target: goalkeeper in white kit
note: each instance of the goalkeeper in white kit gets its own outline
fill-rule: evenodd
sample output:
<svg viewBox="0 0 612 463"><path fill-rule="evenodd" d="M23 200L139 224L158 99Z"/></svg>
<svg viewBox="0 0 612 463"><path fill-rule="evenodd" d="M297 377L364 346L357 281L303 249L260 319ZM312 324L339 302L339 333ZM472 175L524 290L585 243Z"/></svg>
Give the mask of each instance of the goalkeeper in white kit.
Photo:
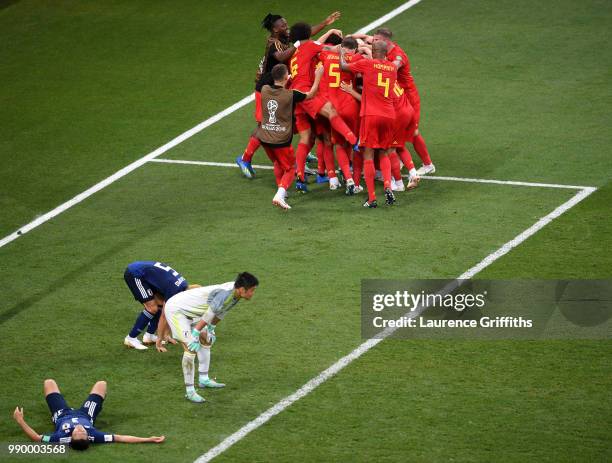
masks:
<svg viewBox="0 0 612 463"><path fill-rule="evenodd" d="M164 315L160 319L158 330L158 340L164 339L164 335L168 324L172 332L172 337L181 343L184 349L182 361L182 366L186 389L186 398L193 402L200 403L206 400L195 391L195 357L198 356L199 387L219 388L226 386L215 381L208 376L211 354L210 349L216 340L215 327L234 306L242 299L250 300L259 282L255 276L247 272L243 272L238 275L235 281L221 284L190 289L177 294L166 301ZM165 349L159 340L158 349Z"/></svg>

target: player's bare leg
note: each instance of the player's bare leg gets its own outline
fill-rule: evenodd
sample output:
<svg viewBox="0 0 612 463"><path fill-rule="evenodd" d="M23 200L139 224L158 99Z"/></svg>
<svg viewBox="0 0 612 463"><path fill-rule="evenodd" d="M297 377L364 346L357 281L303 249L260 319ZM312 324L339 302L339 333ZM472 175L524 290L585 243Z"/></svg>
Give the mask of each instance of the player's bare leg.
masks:
<svg viewBox="0 0 612 463"><path fill-rule="evenodd" d="M46 379L43 384L43 388L44 394L45 397L52 393L60 393L59 387L58 386L55 380L51 379Z"/></svg>
<svg viewBox="0 0 612 463"><path fill-rule="evenodd" d="M92 388L90 392L90 394L96 394L104 398L106 397L107 389L107 382L103 380L99 381L97 381Z"/></svg>

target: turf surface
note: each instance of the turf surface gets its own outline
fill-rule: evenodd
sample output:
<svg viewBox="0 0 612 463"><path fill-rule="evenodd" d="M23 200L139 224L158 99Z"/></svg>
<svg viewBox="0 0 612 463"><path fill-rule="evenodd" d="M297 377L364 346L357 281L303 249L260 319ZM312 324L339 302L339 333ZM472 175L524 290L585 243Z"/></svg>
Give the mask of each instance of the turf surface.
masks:
<svg viewBox="0 0 612 463"><path fill-rule="evenodd" d="M149 164L0 250L2 364L0 368L0 441L24 440L10 416L15 405L24 405L27 420L39 433L52 430L42 396L42 379L54 376L73 406L82 401L95 379L108 379L110 393L96 427L122 434L167 435L162 446L102 446L72 458L84 461L191 461L358 345L360 278L454 278L573 195L572 191L428 181L392 209L362 210L358 201L318 186L306 197L291 194L292 214L282 214L269 205L273 191L271 171L261 171L255 181L243 181L236 169L159 164ZM3 180L0 190L0 231L3 236L248 94L264 37L257 24L264 7L253 2L213 7L192 1L170 8L162 2L19 2L0 4L0 78L0 121L5 129L0 140ZM423 131L441 175L584 184L602 188L481 274L482 278L611 278L610 181L610 55L605 53L612 10L607 2L548 2L425 1L388 23L409 54L423 101ZM385 341L323 386L222 455L218 461L492 461L609 461L611 342L433 342ZM213 351L211 372L229 385L226 390L205 393L209 403L199 408L183 400L178 348L164 355L126 351L120 343L139 310L121 280L127 262L146 258L166 260L193 282L221 282L248 268L263 281L252 303L241 305L219 328L219 341ZM167 158L230 162L241 151L253 124L250 107L237 112L167 153ZM354 31L394 7L384 2L337 2L344 15L338 27ZM330 11L327 2L309 2L308 6L272 4L291 20L319 20Z"/></svg>

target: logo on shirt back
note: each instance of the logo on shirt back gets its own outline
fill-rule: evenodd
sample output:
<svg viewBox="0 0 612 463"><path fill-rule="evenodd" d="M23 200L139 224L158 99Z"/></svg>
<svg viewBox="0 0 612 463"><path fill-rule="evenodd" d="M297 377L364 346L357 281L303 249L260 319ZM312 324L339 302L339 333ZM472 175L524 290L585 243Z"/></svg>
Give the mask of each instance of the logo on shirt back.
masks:
<svg viewBox="0 0 612 463"><path fill-rule="evenodd" d="M269 113L269 121L272 125L276 123L276 112L278 108L278 102L275 100L269 100L267 104L267 108Z"/></svg>

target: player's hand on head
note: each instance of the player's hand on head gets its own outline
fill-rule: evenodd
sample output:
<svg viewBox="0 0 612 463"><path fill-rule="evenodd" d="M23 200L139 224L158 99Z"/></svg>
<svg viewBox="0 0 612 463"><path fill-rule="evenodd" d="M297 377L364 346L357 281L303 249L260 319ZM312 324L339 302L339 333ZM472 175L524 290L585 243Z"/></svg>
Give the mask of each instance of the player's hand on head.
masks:
<svg viewBox="0 0 612 463"><path fill-rule="evenodd" d="M342 38L343 36L343 34L341 30L339 29L332 29L328 32L330 32L330 34L335 34Z"/></svg>
<svg viewBox="0 0 612 463"><path fill-rule="evenodd" d="M330 25L334 22L341 17L341 15L340 11L335 11L326 18L325 23L326 25Z"/></svg>

